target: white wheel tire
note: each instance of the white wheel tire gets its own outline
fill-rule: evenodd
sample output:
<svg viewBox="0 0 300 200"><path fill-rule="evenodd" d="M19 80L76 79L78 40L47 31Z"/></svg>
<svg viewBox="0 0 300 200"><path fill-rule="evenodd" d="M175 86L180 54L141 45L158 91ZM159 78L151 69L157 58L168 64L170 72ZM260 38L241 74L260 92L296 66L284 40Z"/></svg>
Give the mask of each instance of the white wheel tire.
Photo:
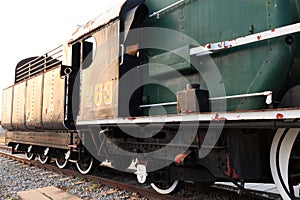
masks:
<svg viewBox="0 0 300 200"><path fill-rule="evenodd" d="M40 156L38 156L38 159L40 163L45 164L48 162L49 158L47 155L45 160L42 160Z"/></svg>
<svg viewBox="0 0 300 200"><path fill-rule="evenodd" d="M285 129L278 129L272 143L270 154L270 164L272 176L276 186L281 195L283 199L290 199L290 197L286 190L290 193L291 192L288 183L288 170L289 160L291 153L293 145L295 141L300 130L300 129L292 129L288 130L288 131L284 137L280 146L279 147L279 143L285 131ZM279 168L278 170L277 161L277 154L279 152L279 158L278 162L279 164ZM280 176L282 178L282 182L280 178Z"/></svg>
<svg viewBox="0 0 300 200"><path fill-rule="evenodd" d="M59 163L57 159L56 157L55 162L58 168L62 169L66 168L67 164L68 164L68 160L64 160L66 161L62 164Z"/></svg>
<svg viewBox="0 0 300 200"><path fill-rule="evenodd" d="M179 182L178 180L175 180L171 186L169 188L165 189L158 188L155 184L156 183L151 183L151 187L157 192L164 195L172 193L176 188Z"/></svg>
<svg viewBox="0 0 300 200"><path fill-rule="evenodd" d="M89 164L88 168L84 170L84 169L81 168L78 162L77 161L76 166L78 170L81 174L85 174L84 175L89 173L91 170L93 166L94 162L94 161L93 157L92 157Z"/></svg>
<svg viewBox="0 0 300 200"><path fill-rule="evenodd" d="M26 151L25 155L28 160L33 160L34 158L34 154L32 153L27 153Z"/></svg>

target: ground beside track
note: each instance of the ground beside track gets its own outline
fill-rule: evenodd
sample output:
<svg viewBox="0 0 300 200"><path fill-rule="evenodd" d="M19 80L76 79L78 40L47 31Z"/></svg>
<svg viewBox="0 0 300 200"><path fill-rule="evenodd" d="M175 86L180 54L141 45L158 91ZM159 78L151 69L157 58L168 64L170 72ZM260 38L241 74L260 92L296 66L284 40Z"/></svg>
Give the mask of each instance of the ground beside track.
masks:
<svg viewBox="0 0 300 200"><path fill-rule="evenodd" d="M49 186L54 186L62 189L67 192L76 196L83 199L101 199L105 200L114 199L139 199L144 200L147 198L142 197L137 194L129 193L123 190L117 188L113 188L103 185L84 180L78 177L73 177L43 169L38 169L8 158L0 157L0 200L12 199L13 200L18 200L17 192L46 187Z"/></svg>
<svg viewBox="0 0 300 200"><path fill-rule="evenodd" d="M116 172L98 167L93 176L83 176L71 165L70 169L64 170L63 173L58 172L56 167L52 165L42 165L35 161L34 162L22 161L23 163L6 158L0 157L0 200L5 199L18 199L16 192L50 186L54 186L64 190L83 199L131 199L151 199L174 199L178 200L187 199L225 200L234 199L242 200L263 199L250 196L252 197L242 195L242 196L237 195L237 191L232 192L222 191L211 188L202 188L199 190L194 188L190 189L184 184L182 188L172 196L165 196L159 195L149 188L148 184L143 186L136 183L136 177L131 174L126 176L124 173ZM41 166L38 168L32 167L34 166ZM265 199L274 199L272 198L262 198ZM107 181L103 180L104 177ZM144 189L146 191L140 191Z"/></svg>

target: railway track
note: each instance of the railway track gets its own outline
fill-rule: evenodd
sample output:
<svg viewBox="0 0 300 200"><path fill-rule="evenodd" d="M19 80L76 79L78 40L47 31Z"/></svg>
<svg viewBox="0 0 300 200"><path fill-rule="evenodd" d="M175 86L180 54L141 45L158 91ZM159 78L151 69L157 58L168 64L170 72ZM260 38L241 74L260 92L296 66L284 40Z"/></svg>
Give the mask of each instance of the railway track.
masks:
<svg viewBox="0 0 300 200"><path fill-rule="evenodd" d="M18 154L14 155L10 154L11 148L1 145L0 146L0 157L5 157L29 166L39 169L47 170L56 174L63 174L69 177L75 177L75 180L81 180L81 182L91 182L99 187L103 185L107 186L111 188L106 194L110 194L122 190L127 191L131 196L127 195L129 199L166 199L170 200L193 199L246 199L244 200L253 199L281 199L278 195L254 191L244 191L238 188L224 185L215 185L212 187L200 187L191 183L183 183L183 188L172 195L160 195L153 190L147 185L136 185L135 177L131 174L126 174L110 169L102 168L100 167L93 171L92 175L83 175L71 167L67 169L60 169L52 164L42 164L37 161L29 161L23 156ZM60 189L68 190L68 187L63 187ZM113 172L115 175L111 176Z"/></svg>

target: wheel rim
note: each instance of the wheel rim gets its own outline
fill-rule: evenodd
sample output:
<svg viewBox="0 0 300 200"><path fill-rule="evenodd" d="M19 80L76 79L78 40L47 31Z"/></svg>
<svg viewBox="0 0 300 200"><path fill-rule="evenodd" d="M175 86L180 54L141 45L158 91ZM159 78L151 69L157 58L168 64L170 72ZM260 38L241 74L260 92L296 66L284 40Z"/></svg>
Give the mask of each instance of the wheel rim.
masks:
<svg viewBox="0 0 300 200"><path fill-rule="evenodd" d="M40 163L44 164L48 163L49 159L49 157L44 155L40 155L39 154L38 159L40 162Z"/></svg>
<svg viewBox="0 0 300 200"><path fill-rule="evenodd" d="M34 160L35 157L33 153L26 152L25 155L28 160Z"/></svg>
<svg viewBox="0 0 300 200"><path fill-rule="evenodd" d="M151 183L151 187L157 192L161 194L169 194L175 191L177 188L179 182L180 181L176 180L174 182L169 184L167 183Z"/></svg>
<svg viewBox="0 0 300 200"><path fill-rule="evenodd" d="M291 183L295 174L295 173L291 168L295 163L297 161L293 161L293 146L295 147L297 146L296 142L298 134L300 129L278 129L272 143L270 157L270 163L272 176L277 188L281 195L283 199L292 199L299 196L299 181L298 186L294 187Z"/></svg>
<svg viewBox="0 0 300 200"><path fill-rule="evenodd" d="M66 168L68 164L68 160L63 157L59 157L55 159L56 165L61 169Z"/></svg>
<svg viewBox="0 0 300 200"><path fill-rule="evenodd" d="M94 162L94 161L93 157L89 158L88 160L84 161L78 161L76 164L76 166L78 170L81 174L88 174L92 169Z"/></svg>

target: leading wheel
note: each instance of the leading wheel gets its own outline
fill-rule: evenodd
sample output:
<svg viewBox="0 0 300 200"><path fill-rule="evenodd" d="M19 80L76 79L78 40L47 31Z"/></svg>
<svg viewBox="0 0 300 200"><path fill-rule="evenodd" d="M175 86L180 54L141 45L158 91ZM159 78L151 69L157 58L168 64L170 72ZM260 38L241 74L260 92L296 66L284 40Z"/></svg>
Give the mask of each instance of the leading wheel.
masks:
<svg viewBox="0 0 300 200"><path fill-rule="evenodd" d="M50 159L49 158L49 157L44 155L40 155L39 154L38 159L40 162L40 163L44 164L48 163Z"/></svg>
<svg viewBox="0 0 300 200"><path fill-rule="evenodd" d="M81 174L87 174L92 170L94 163L94 158L90 156L89 156L84 159L86 160L78 161L77 160L76 166L78 170Z"/></svg>
<svg viewBox="0 0 300 200"><path fill-rule="evenodd" d="M169 194L173 192L177 189L179 185L179 181L177 180L175 180L175 181L171 183L159 182L155 183L151 183L151 187L157 192L161 194Z"/></svg>
<svg viewBox="0 0 300 200"><path fill-rule="evenodd" d="M278 129L272 143L270 155L270 162L272 175L275 183L283 199L295 199L299 197L300 179L300 147L299 149L300 142L299 133L300 129L296 129Z"/></svg>

